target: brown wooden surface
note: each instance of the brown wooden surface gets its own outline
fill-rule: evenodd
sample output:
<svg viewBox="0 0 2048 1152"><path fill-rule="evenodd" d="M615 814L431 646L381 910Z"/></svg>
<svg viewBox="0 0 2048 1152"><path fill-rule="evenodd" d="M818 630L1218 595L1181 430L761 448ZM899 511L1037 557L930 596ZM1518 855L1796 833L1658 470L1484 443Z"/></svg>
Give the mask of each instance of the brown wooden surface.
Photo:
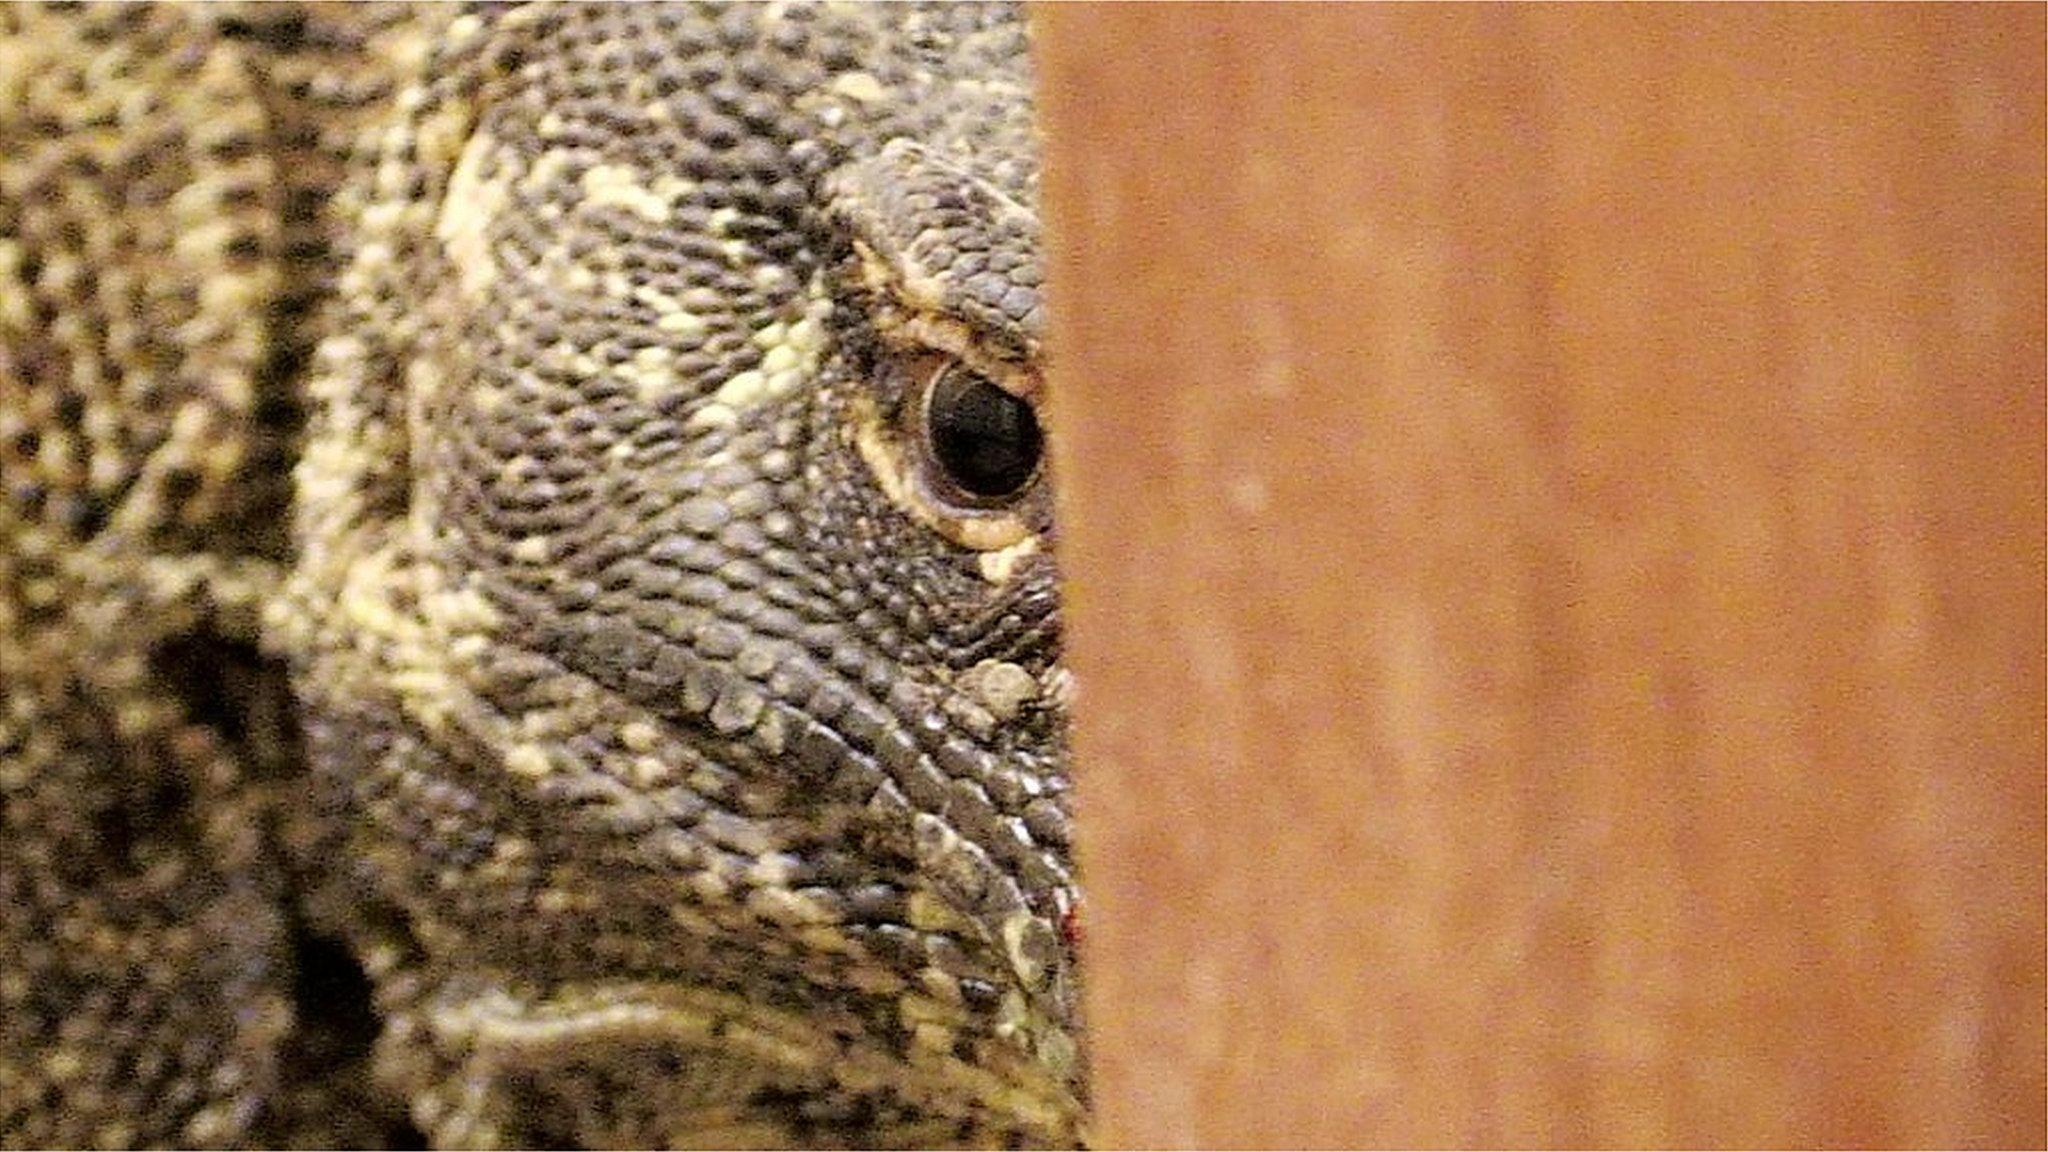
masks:
<svg viewBox="0 0 2048 1152"><path fill-rule="evenodd" d="M2043 8L1182 7L1135 5L1036 9L1049 149L1046 193L1057 360L1052 376L1078 726L1090 997L1103 1140L1139 1144L2042 1144L2044 1136Z"/></svg>

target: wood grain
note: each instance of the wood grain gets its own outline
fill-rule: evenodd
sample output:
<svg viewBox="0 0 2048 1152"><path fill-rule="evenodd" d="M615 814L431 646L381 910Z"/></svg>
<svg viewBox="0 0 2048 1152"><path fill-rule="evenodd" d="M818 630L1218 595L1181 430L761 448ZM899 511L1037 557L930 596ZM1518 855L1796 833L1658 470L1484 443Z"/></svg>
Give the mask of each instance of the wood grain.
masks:
<svg viewBox="0 0 2048 1152"><path fill-rule="evenodd" d="M2044 486L2044 18L2042 7L1541 7L1121 5L1036 9L1046 131L1055 442L1077 716L1091 1021L1103 1140L1116 1145L2042 1145L2044 1132Z"/></svg>

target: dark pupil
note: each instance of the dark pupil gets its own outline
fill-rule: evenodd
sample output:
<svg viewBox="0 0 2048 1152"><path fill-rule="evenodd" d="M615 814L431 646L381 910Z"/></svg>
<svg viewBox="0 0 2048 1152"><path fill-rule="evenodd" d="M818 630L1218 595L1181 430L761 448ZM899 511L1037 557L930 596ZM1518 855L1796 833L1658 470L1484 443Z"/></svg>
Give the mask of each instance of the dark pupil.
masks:
<svg viewBox="0 0 2048 1152"><path fill-rule="evenodd" d="M1042 450L1042 436L1030 404L969 372L948 369L933 386L926 417L932 453L951 481L971 496L1000 497L1014 493L1034 476Z"/></svg>

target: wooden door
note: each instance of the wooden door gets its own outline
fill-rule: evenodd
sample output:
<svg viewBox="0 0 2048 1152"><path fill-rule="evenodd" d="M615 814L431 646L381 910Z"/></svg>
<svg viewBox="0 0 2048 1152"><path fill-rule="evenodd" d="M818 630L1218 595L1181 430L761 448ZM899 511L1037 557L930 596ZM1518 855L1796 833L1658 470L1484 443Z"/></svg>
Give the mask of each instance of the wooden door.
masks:
<svg viewBox="0 0 2048 1152"><path fill-rule="evenodd" d="M1054 414L1078 733L1088 984L1102 1141L1114 1144L2041 1144L2044 1140L2044 24L2042 7L1046 6L1035 10L1046 130Z"/></svg>

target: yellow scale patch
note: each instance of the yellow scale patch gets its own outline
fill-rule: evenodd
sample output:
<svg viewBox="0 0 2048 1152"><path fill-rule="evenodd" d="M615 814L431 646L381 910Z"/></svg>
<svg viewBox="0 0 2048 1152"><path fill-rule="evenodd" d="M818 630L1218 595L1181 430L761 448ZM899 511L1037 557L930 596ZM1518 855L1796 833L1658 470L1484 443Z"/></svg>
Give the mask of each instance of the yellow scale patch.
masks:
<svg viewBox="0 0 2048 1152"><path fill-rule="evenodd" d="M435 235L445 247L456 271L460 290L473 299L487 294L496 277L496 267L488 246L488 229L507 199L507 189L501 181L485 181L480 177L483 163L497 145L489 136L479 132L465 145L449 183L442 210L435 227Z"/></svg>
<svg viewBox="0 0 2048 1152"><path fill-rule="evenodd" d="M691 417L687 426L694 430L732 426L742 412L789 395L814 378L824 346L823 318L830 305L821 284L814 283L805 316L793 323L772 322L752 334L752 342L765 351L758 367L740 372L725 381Z"/></svg>
<svg viewBox="0 0 2048 1152"><path fill-rule="evenodd" d="M594 206L617 206L633 212L652 223L666 223L670 219L671 203L668 196L642 182L638 171L627 166L600 164L591 167L583 173L580 184L587 203Z"/></svg>

